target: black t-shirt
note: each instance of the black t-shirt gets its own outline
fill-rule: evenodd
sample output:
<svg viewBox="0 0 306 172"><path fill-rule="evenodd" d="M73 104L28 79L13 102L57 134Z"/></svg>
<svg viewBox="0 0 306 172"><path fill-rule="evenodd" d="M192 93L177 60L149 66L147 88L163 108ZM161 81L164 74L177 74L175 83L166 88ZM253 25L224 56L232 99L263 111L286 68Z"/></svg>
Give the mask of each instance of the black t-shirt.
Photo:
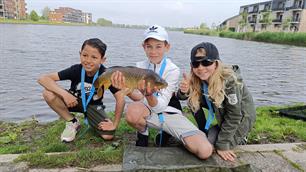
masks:
<svg viewBox="0 0 306 172"><path fill-rule="evenodd" d="M69 80L71 81L71 85L69 91L73 93L76 96L80 98L81 98L81 77L82 65L80 64L75 64L70 67L63 70L59 72L58 73L60 80ZM92 86L93 76L91 77L87 76L86 72L85 71L84 89L85 87L86 97L88 97L90 93L90 91ZM90 99L92 100L88 103L91 104L103 104L102 99L101 97L100 99L96 100ZM104 72L106 68L102 65L101 64L99 71L99 75L100 75ZM118 90L112 86L110 86L109 89L114 95ZM96 89L94 94L96 94Z"/></svg>

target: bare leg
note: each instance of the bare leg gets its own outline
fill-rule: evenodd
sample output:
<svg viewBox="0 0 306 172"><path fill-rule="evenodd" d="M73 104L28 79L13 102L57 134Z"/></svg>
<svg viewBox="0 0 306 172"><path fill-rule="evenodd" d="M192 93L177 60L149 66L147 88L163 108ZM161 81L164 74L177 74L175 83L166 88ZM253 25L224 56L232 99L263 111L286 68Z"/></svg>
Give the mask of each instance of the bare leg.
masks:
<svg viewBox="0 0 306 172"><path fill-rule="evenodd" d="M43 96L45 100L51 109L52 109L60 116L65 120L68 121L73 119L73 117L66 106L63 100L56 94L50 91L46 90L43 91Z"/></svg>
<svg viewBox="0 0 306 172"><path fill-rule="evenodd" d="M205 133L201 133L191 136L189 136L184 138L185 146L188 150L194 154L199 158L201 159L205 159L209 158L212 154L213 150L213 147L208 140L204 134Z"/></svg>
<svg viewBox="0 0 306 172"><path fill-rule="evenodd" d="M144 131L146 128L146 118L150 113L149 109L142 103L138 102L134 102L134 103L129 104L126 111L125 117L128 124L135 128L139 131Z"/></svg>

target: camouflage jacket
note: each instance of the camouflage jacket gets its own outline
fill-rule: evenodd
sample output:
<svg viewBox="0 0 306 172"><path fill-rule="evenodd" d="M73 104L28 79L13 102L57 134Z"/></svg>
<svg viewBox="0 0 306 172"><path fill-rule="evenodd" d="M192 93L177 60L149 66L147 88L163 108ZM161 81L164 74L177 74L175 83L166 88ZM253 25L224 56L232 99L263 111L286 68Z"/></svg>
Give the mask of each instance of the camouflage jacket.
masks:
<svg viewBox="0 0 306 172"><path fill-rule="evenodd" d="M217 122L220 127L220 131L217 137L217 140L215 144L216 149L223 150L228 150L233 148L241 142L248 134L252 128L256 118L256 112L252 97L246 86L243 81L240 75L239 66L233 66L233 70L235 71L237 77L238 83L234 82L234 78L227 78L225 84L226 87L225 92L226 95L221 108L218 108L214 105L213 105ZM181 99L185 99L187 98L184 94L183 96L179 90L177 96ZM205 99L201 98L201 106L205 104ZM207 106L203 107L207 109Z"/></svg>

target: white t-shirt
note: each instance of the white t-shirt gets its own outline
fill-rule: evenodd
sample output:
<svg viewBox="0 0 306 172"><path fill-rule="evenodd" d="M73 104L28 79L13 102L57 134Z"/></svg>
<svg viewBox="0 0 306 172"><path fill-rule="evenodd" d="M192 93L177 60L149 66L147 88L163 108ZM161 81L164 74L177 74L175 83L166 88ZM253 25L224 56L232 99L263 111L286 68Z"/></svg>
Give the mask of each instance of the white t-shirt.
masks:
<svg viewBox="0 0 306 172"><path fill-rule="evenodd" d="M167 112L173 112L181 114L181 111L173 107L169 106L168 105L171 98L176 91L177 91L179 82L180 70L169 58L166 58L166 66L164 71L162 75L162 77L168 84L169 85L165 88L160 90L160 93L158 97L157 95L157 105L153 107L151 107L151 109L154 113ZM162 63L158 64L154 64L149 61L150 60L144 60L146 61L137 62L136 65L137 67L145 69L150 69L154 71L155 73L159 74L159 73ZM149 106L147 102L145 102L148 106Z"/></svg>

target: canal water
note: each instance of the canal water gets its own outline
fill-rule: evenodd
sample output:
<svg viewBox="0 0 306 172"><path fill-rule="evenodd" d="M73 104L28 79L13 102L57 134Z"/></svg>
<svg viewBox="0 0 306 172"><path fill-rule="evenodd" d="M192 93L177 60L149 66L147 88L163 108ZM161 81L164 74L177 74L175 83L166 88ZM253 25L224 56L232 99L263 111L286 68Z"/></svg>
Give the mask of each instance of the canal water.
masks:
<svg viewBox="0 0 306 172"><path fill-rule="evenodd" d="M0 24L0 116L0 120L18 122L34 117L43 123L57 119L58 117L47 105L43 100L41 93L43 89L36 81L41 74L58 71L79 62L79 50L84 40L95 37L100 38L108 45L106 66L123 65L121 66L134 65L136 61L142 60L146 58L141 45L143 30L118 28L77 26L22 25ZM282 45L245 41L215 37L185 34L182 32L175 32L169 31L171 49L168 55L180 68L182 72L189 72L189 54L192 47L198 43L205 41L214 43L218 47L221 58L225 63L239 65L244 79L254 98L256 106L293 104L297 102L306 102L306 48L286 45ZM110 111L114 110L114 99L108 90L105 96L106 111ZM70 84L68 81L61 81L59 84L64 87L68 88Z"/></svg>

